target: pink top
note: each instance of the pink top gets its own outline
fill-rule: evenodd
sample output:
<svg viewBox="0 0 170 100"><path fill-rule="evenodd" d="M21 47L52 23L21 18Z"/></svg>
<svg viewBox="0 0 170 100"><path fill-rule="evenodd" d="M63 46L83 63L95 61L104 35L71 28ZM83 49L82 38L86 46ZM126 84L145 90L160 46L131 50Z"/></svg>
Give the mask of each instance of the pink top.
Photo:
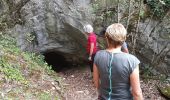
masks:
<svg viewBox="0 0 170 100"><path fill-rule="evenodd" d="M90 33L88 36L87 46L86 50L87 48L87 53L90 53L90 44L93 43L94 43L94 47L92 55L93 54L97 52L97 44L96 46L97 42L97 39L95 33Z"/></svg>

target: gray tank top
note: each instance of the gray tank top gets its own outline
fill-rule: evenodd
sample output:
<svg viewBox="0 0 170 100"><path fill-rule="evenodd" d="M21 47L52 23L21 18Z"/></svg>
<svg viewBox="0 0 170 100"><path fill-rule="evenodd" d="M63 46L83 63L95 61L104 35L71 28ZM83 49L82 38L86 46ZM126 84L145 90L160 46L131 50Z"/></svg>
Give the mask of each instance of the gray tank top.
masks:
<svg viewBox="0 0 170 100"><path fill-rule="evenodd" d="M99 71L100 78L99 95L102 100L106 100L111 96L111 100L133 100L133 97L131 93L130 86L130 75L140 62L136 57L130 54L121 52L119 53L113 53L113 59L111 65L112 68L110 72L109 70L110 70L109 64L112 57L112 53L105 50L101 50L97 52L95 57L94 62L96 64ZM112 90L111 94L110 96L109 94L110 90ZM111 77L109 77L110 73L111 71ZM110 79L111 81L111 87L110 84Z"/></svg>

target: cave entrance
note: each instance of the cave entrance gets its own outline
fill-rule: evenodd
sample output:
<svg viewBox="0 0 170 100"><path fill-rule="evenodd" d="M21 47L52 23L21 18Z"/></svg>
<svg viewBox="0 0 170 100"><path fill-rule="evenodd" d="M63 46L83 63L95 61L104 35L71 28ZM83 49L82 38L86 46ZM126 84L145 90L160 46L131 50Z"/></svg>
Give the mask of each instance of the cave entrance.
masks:
<svg viewBox="0 0 170 100"><path fill-rule="evenodd" d="M43 54L45 58L45 61L49 64L47 65L51 65L53 71L54 70L56 72L60 72L64 70L64 69L68 69L69 64L68 60L67 62L65 58L61 53L57 52L47 52Z"/></svg>

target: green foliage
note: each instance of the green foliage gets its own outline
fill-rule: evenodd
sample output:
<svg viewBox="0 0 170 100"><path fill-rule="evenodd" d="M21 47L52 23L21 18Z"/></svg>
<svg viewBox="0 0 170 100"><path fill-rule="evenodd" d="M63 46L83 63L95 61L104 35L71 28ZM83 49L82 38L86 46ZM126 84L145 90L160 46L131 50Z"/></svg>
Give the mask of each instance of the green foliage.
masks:
<svg viewBox="0 0 170 100"><path fill-rule="evenodd" d="M170 0L147 0L147 6L148 4L151 9L153 15L158 18L161 18L166 14L170 7Z"/></svg>
<svg viewBox="0 0 170 100"><path fill-rule="evenodd" d="M52 100L50 99L55 100L60 100L59 97L55 96L56 97L51 97L50 93L46 91L44 92L40 92L42 93L37 94L38 98L38 100Z"/></svg>
<svg viewBox="0 0 170 100"><path fill-rule="evenodd" d="M99 8L99 4L95 3L92 4L93 12L94 13L96 13L97 12Z"/></svg>
<svg viewBox="0 0 170 100"><path fill-rule="evenodd" d="M9 65L5 65L5 63L2 64L5 66L2 67L0 71L3 72L4 72L6 80L7 79L19 81L25 84L27 84L27 82L25 78L23 77L21 72L18 68L12 67Z"/></svg>
<svg viewBox="0 0 170 100"><path fill-rule="evenodd" d="M163 86L158 86L157 85L158 89L163 96L170 99L170 86L166 86L162 87Z"/></svg>
<svg viewBox="0 0 170 100"><path fill-rule="evenodd" d="M39 100L49 100L50 98L50 94L48 92L44 92L38 95L40 96L39 97L38 96Z"/></svg>
<svg viewBox="0 0 170 100"><path fill-rule="evenodd" d="M106 16L111 17L113 16L113 11L106 11Z"/></svg>
<svg viewBox="0 0 170 100"><path fill-rule="evenodd" d="M139 14L140 17L143 18L145 14L145 11L143 10L141 10Z"/></svg>
<svg viewBox="0 0 170 100"><path fill-rule="evenodd" d="M50 68L46 62L44 62L44 57L42 55L38 55L34 53L27 52L23 52L16 46L16 42L15 39L7 35L1 33L0 36L0 72L4 74L4 78L7 80L17 81L22 83L26 84L27 82L26 78L24 77L24 73L21 71L27 67L28 71L35 70L40 70L40 72L45 72L43 71L50 73L52 72L51 67Z"/></svg>
<svg viewBox="0 0 170 100"><path fill-rule="evenodd" d="M28 52L24 52L19 49L16 45L16 40L12 37L6 34L3 34L4 33L0 32L0 76L1 74L0 81L0 92L6 95L0 96L0 100L1 98L11 99L20 99L27 98L31 99L33 98L37 98L40 100L48 100L53 97L54 98L56 98L53 100L58 100L58 95L50 91L46 92L44 92L43 88L42 88L40 83L44 84L46 84L42 82L48 81L59 82L59 78L53 70L51 70L51 66L47 66L49 65L45 62L44 61L44 57L41 55L34 53ZM6 89L9 90L7 94L6 92ZM9 84L9 88L3 86L8 86ZM19 91L17 92L16 93L16 88ZM10 88L14 86L16 87L14 88ZM34 91L36 91L36 94L34 94ZM42 90L42 91L39 90L43 89ZM36 83L37 81L37 85Z"/></svg>
<svg viewBox="0 0 170 100"><path fill-rule="evenodd" d="M1 32L0 39L0 47L1 53L0 57L1 55L0 60L0 72L4 73L5 75L5 79L8 80L8 79L11 80L20 81L22 83L26 84L27 82L23 76L22 75L22 74L19 69L19 65L16 63L12 61L12 60L16 59L14 55L11 53L17 53L15 54L19 53L20 50L17 48L16 48L15 44L16 46L16 41L12 38L8 36L4 35Z"/></svg>
<svg viewBox="0 0 170 100"><path fill-rule="evenodd" d="M47 66L49 65L45 62L44 61L44 56L42 55L37 55L36 53L32 53L26 52L22 54L26 61L29 62L30 67L29 67L32 71L34 69L35 70L40 67L44 69L41 70L44 70L49 74L53 73L53 70L50 70L53 68L51 66Z"/></svg>
<svg viewBox="0 0 170 100"><path fill-rule="evenodd" d="M0 23L0 31L2 31L6 29L7 28L7 24L5 23Z"/></svg>
<svg viewBox="0 0 170 100"><path fill-rule="evenodd" d="M30 43L32 43L34 41L35 37L36 36L32 33L27 33L25 34L26 36L26 40Z"/></svg>

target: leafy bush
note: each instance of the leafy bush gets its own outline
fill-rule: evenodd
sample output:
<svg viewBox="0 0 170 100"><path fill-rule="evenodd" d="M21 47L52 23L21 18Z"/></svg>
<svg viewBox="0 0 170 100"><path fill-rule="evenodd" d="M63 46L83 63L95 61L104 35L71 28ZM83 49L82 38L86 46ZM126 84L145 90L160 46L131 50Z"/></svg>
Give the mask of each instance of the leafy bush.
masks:
<svg viewBox="0 0 170 100"><path fill-rule="evenodd" d="M7 80L11 80L16 81L23 83L27 83L27 82L24 76L25 76L25 74L23 70L26 69L27 69L28 72L32 70L40 70L40 72L42 72L46 71L48 73L52 72L51 67L50 68L46 62L44 62L44 59L42 55L38 55L34 53L27 52L23 52L16 46L16 42L15 39L7 35L1 33L0 36L0 72L4 74L4 78Z"/></svg>
<svg viewBox="0 0 170 100"><path fill-rule="evenodd" d="M166 14L170 7L170 0L147 0L147 6L148 4L151 9L153 15L157 18L161 18Z"/></svg>
<svg viewBox="0 0 170 100"><path fill-rule="evenodd" d="M0 95L0 99L10 100L13 99L23 100L27 99L34 100L36 99L41 100L46 100L54 97L58 100L59 97L60 99L60 96L53 86L58 86L56 85L60 84L61 80L57 75L51 68L45 61L44 63L44 57L41 55L34 53L28 52L24 52L22 51L17 47L15 38L12 37L6 34L0 32L0 90L2 95ZM45 86L49 86L49 90L48 87L43 87ZM47 93L44 91L48 91Z"/></svg>

